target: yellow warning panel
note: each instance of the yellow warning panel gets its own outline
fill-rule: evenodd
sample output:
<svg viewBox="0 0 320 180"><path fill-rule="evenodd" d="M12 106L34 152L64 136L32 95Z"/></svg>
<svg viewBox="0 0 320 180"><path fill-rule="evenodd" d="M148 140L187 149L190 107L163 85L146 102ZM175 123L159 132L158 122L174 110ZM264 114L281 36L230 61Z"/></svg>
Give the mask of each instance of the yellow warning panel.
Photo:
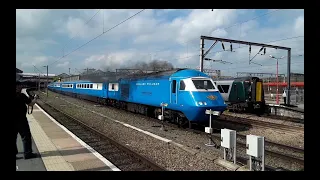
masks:
<svg viewBox="0 0 320 180"><path fill-rule="evenodd" d="M256 85L256 101L261 101L262 97L262 82L257 82Z"/></svg>

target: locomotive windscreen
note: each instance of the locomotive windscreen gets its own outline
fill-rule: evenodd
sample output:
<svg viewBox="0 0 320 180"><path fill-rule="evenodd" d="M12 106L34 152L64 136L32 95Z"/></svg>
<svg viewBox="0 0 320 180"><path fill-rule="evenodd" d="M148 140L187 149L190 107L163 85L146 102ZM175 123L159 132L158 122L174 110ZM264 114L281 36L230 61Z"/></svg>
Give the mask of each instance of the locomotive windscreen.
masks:
<svg viewBox="0 0 320 180"><path fill-rule="evenodd" d="M193 80L195 79L192 80L194 84L197 89L204 89L209 90L207 89L214 90L215 88L213 84L212 84L211 80Z"/></svg>

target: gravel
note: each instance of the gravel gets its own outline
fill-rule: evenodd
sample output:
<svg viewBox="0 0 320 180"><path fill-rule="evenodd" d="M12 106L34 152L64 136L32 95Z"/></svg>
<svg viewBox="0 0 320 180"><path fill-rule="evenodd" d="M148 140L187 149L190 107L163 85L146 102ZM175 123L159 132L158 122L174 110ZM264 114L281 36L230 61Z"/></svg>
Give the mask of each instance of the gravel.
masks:
<svg viewBox="0 0 320 180"><path fill-rule="evenodd" d="M195 170L194 163L200 168L199 170L208 170L207 165L199 165L203 162L213 163L212 162L202 157L204 154L212 159L216 159L218 157L223 157L221 151L204 145L209 141L208 136L203 134L198 134L181 129L172 127L166 127L167 131L161 131L159 122L156 121L144 116L131 113L104 106L96 106L89 102L50 92L48 102L55 106L59 106L70 114L70 112L81 120L88 122L92 125L105 131L108 135L116 140L129 145L131 147L146 156L151 157L157 162L170 170ZM250 134L260 135L271 141L277 142L299 147L303 147L304 135L286 134L266 129L255 129L239 132L238 133L243 135ZM198 152L197 156L192 156L187 152L171 144L163 145L166 143L126 127L83 109L70 104L71 103L83 107L104 115L118 120L165 138L172 140ZM226 170L214 164L213 164L211 170ZM176 161L176 163L181 161L186 163L181 167L171 164ZM175 156L179 157L177 161L172 160ZM278 166L282 163L278 161L275 166ZM272 160L266 160L267 164L271 162L272 164ZM39 96L44 99L46 98L43 94ZM244 153L242 157L248 157ZM125 138L120 135L126 134ZM241 149L238 149L239 152L241 156ZM62 98L51 98L53 96Z"/></svg>
<svg viewBox="0 0 320 180"><path fill-rule="evenodd" d="M175 146L146 135L130 128L124 126L118 123L116 123L94 113L70 105L62 106L68 103L58 98L51 98L54 93L50 92L50 96L46 101L58 109L65 112L105 133L110 138L122 144L125 144L137 152L153 160L160 165L169 170L178 171L225 171L226 169L201 156L192 155L178 147ZM83 104L83 106L89 106L90 109L105 115L106 111L100 111L104 108L110 111L110 108L103 107L95 107L85 102L81 101L77 104ZM109 111L107 115L118 120L122 120L125 119L123 113ZM46 98L43 94L39 94L41 99L45 100ZM131 121L137 118L131 115ZM159 125L154 123L149 125L152 130L152 125ZM144 120L140 120L140 124L144 124ZM65 98L71 101L77 99ZM132 125L141 128L135 124L130 124Z"/></svg>
<svg viewBox="0 0 320 180"><path fill-rule="evenodd" d="M265 117L259 117L255 115L242 114L230 112L226 111L225 113L224 111L224 114L236 117L246 118L249 119L261 121L274 123L278 124L282 124L292 126L304 127L304 124L300 123L293 122L284 120L277 119Z"/></svg>

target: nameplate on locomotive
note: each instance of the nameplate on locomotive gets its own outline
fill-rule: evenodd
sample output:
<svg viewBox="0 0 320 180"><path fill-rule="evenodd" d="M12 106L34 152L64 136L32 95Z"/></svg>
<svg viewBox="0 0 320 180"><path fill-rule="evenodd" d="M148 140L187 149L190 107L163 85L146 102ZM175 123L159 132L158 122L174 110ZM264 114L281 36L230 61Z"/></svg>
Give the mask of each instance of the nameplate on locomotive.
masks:
<svg viewBox="0 0 320 180"><path fill-rule="evenodd" d="M155 86L159 85L161 83L136 83L136 85L142 85Z"/></svg>

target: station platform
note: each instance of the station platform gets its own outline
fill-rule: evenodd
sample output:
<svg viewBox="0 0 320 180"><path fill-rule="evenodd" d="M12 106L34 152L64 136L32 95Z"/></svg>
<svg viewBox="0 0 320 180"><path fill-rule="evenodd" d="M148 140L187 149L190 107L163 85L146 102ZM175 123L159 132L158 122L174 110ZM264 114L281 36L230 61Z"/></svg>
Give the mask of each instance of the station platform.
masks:
<svg viewBox="0 0 320 180"><path fill-rule="evenodd" d="M290 110L291 110L299 112L304 112L304 104L300 104L292 106L293 107L287 106L286 107L283 103L283 100L282 102L281 100L279 105L276 104L276 101L274 101L266 100L266 104L269 106L274 107L278 107L276 106L283 108Z"/></svg>
<svg viewBox="0 0 320 180"><path fill-rule="evenodd" d="M60 124L36 104L35 103L32 114L27 114L27 117L29 124L33 142L32 145L34 153L38 154L38 158L29 159L25 160L23 157L23 149L22 142L19 134L17 139L18 153L16 160L16 171L121 171L116 166L102 156L92 148ZM25 88L22 92L26 94Z"/></svg>

